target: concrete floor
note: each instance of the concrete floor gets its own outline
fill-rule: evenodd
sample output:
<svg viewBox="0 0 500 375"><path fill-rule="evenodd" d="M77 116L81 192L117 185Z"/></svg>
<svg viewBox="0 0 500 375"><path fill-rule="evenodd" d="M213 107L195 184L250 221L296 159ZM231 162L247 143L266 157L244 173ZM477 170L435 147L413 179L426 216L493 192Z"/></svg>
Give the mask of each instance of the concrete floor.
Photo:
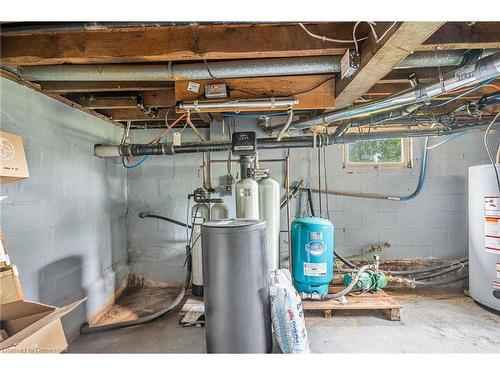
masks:
<svg viewBox="0 0 500 375"><path fill-rule="evenodd" d="M402 321L398 322L389 321L382 313L340 312L330 318L323 318L320 314L310 313L306 316L311 351L315 353L423 353L500 352L500 315L482 307L460 292L441 289L437 291L390 291L403 304ZM68 351L72 353L202 353L206 352L204 328L188 327L180 327L177 322L177 314L174 313L146 325L79 337L70 344ZM279 352L276 342L273 351Z"/></svg>

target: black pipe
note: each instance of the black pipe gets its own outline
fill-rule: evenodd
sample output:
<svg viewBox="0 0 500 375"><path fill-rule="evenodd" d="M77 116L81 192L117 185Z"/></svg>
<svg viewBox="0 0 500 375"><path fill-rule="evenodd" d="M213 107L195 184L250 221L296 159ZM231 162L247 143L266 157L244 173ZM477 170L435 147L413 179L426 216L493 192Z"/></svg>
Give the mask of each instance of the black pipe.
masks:
<svg viewBox="0 0 500 375"><path fill-rule="evenodd" d="M422 269L412 270L390 271L391 270L386 271L392 275L409 275L413 274L426 273L448 268L452 266L455 262L456 264L461 263L468 262L468 258L467 257L457 260L457 261L450 264L435 266Z"/></svg>
<svg viewBox="0 0 500 375"><path fill-rule="evenodd" d="M467 279L469 275L464 275L459 277L451 279L447 279L434 281L414 281L415 286L416 285L423 286L438 286L450 284Z"/></svg>
<svg viewBox="0 0 500 375"><path fill-rule="evenodd" d="M186 227L190 229L192 228L192 226L188 224L163 216L158 215L149 213L150 212L142 212L137 215L141 218L154 218L172 223L183 227L186 228Z"/></svg>
<svg viewBox="0 0 500 375"><path fill-rule="evenodd" d="M479 124L475 123L462 126L458 124L452 128L446 129L431 129L399 131L369 132L361 134L357 133L351 133L345 134L339 137L335 137L331 134L317 134L313 136L309 135L291 137L278 141L274 138L261 138L257 139L257 149L261 150L295 148L303 148L320 147L337 144L353 143L357 141L366 141L382 139L389 139L411 137L426 137L447 135L474 129L481 129L489 124ZM169 142L165 142L157 144L140 144L122 145L118 146L121 157L152 155L170 155L188 153L227 151L231 149L231 143L226 141L218 141L216 142L191 142L176 146ZM100 155L97 151L95 155ZM100 145L96 145L96 149Z"/></svg>
<svg viewBox="0 0 500 375"><path fill-rule="evenodd" d="M452 272L459 271L467 267L467 262L465 263L460 263L456 265L453 265L446 269L433 273L420 276L414 278L414 280L424 280L433 278L447 274Z"/></svg>

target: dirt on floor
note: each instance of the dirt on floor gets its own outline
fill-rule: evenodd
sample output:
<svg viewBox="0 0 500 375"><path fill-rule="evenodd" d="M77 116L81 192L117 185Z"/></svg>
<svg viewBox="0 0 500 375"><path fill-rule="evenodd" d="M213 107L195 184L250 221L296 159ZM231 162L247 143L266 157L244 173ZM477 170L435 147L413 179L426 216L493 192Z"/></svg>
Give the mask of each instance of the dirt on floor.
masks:
<svg viewBox="0 0 500 375"><path fill-rule="evenodd" d="M177 296L178 288L149 286L145 285L139 286L128 287L111 308L97 321L96 325L101 325L136 319L155 312L163 308L173 300Z"/></svg>

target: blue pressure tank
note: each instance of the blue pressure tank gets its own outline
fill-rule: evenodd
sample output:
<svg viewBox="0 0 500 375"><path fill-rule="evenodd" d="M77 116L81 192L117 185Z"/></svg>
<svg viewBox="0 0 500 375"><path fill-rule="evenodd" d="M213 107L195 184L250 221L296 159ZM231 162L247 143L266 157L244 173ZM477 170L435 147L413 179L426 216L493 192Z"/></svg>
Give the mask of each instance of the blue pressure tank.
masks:
<svg viewBox="0 0 500 375"><path fill-rule="evenodd" d="M328 294L328 285L333 280L334 246L334 228L331 222L325 219L314 217L302 217L293 221L291 227L292 274L295 288L298 292L313 293L324 295Z"/></svg>

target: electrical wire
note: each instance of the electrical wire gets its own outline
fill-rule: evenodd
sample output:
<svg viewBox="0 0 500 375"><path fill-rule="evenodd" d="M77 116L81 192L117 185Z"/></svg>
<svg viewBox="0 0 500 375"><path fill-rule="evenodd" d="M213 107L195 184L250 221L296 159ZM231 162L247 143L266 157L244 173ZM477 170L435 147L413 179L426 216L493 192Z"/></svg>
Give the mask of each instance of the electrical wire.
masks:
<svg viewBox="0 0 500 375"><path fill-rule="evenodd" d="M444 102L433 104L428 105L425 107L430 108L438 108L446 105L460 98L481 88L494 81L495 79L496 78L492 78L458 95L449 99Z"/></svg>
<svg viewBox="0 0 500 375"><path fill-rule="evenodd" d="M142 159L134 164L130 165L130 163L128 166L125 162L125 158L123 156L122 159L122 164L125 168L130 169L135 168L141 165L147 158L148 160L148 155L145 155Z"/></svg>
<svg viewBox="0 0 500 375"><path fill-rule="evenodd" d="M355 40L351 39L350 40L342 39L336 39L318 35L311 32L305 27L303 23L298 23L298 24L308 35L312 37L323 41L323 42L327 41L337 43L349 43L347 44L355 43ZM361 41L365 40L369 37L365 37L357 39L358 42Z"/></svg>
<svg viewBox="0 0 500 375"><path fill-rule="evenodd" d="M305 90L288 93L287 92L287 96L294 96L304 94L312 91L318 88L327 82L335 79L335 75L331 77L327 78L319 83ZM252 96L264 98L273 97L268 95L263 96L263 93L258 93L236 88L230 88L230 91L235 91L245 93ZM203 62L208 73L212 79L226 84L230 86L226 80L215 77L210 68L206 60L203 58Z"/></svg>
<svg viewBox="0 0 500 375"><path fill-rule="evenodd" d="M500 180L497 166L494 159L491 151L489 147L487 138L490 130L500 116L500 112L498 112L486 129L483 140L489 158L494 170L496 178L498 189L500 193Z"/></svg>
<svg viewBox="0 0 500 375"><path fill-rule="evenodd" d="M466 134L468 133L466 132L460 132L462 133L457 133L438 143L427 147L427 150L430 150L438 147L446 143Z"/></svg>

